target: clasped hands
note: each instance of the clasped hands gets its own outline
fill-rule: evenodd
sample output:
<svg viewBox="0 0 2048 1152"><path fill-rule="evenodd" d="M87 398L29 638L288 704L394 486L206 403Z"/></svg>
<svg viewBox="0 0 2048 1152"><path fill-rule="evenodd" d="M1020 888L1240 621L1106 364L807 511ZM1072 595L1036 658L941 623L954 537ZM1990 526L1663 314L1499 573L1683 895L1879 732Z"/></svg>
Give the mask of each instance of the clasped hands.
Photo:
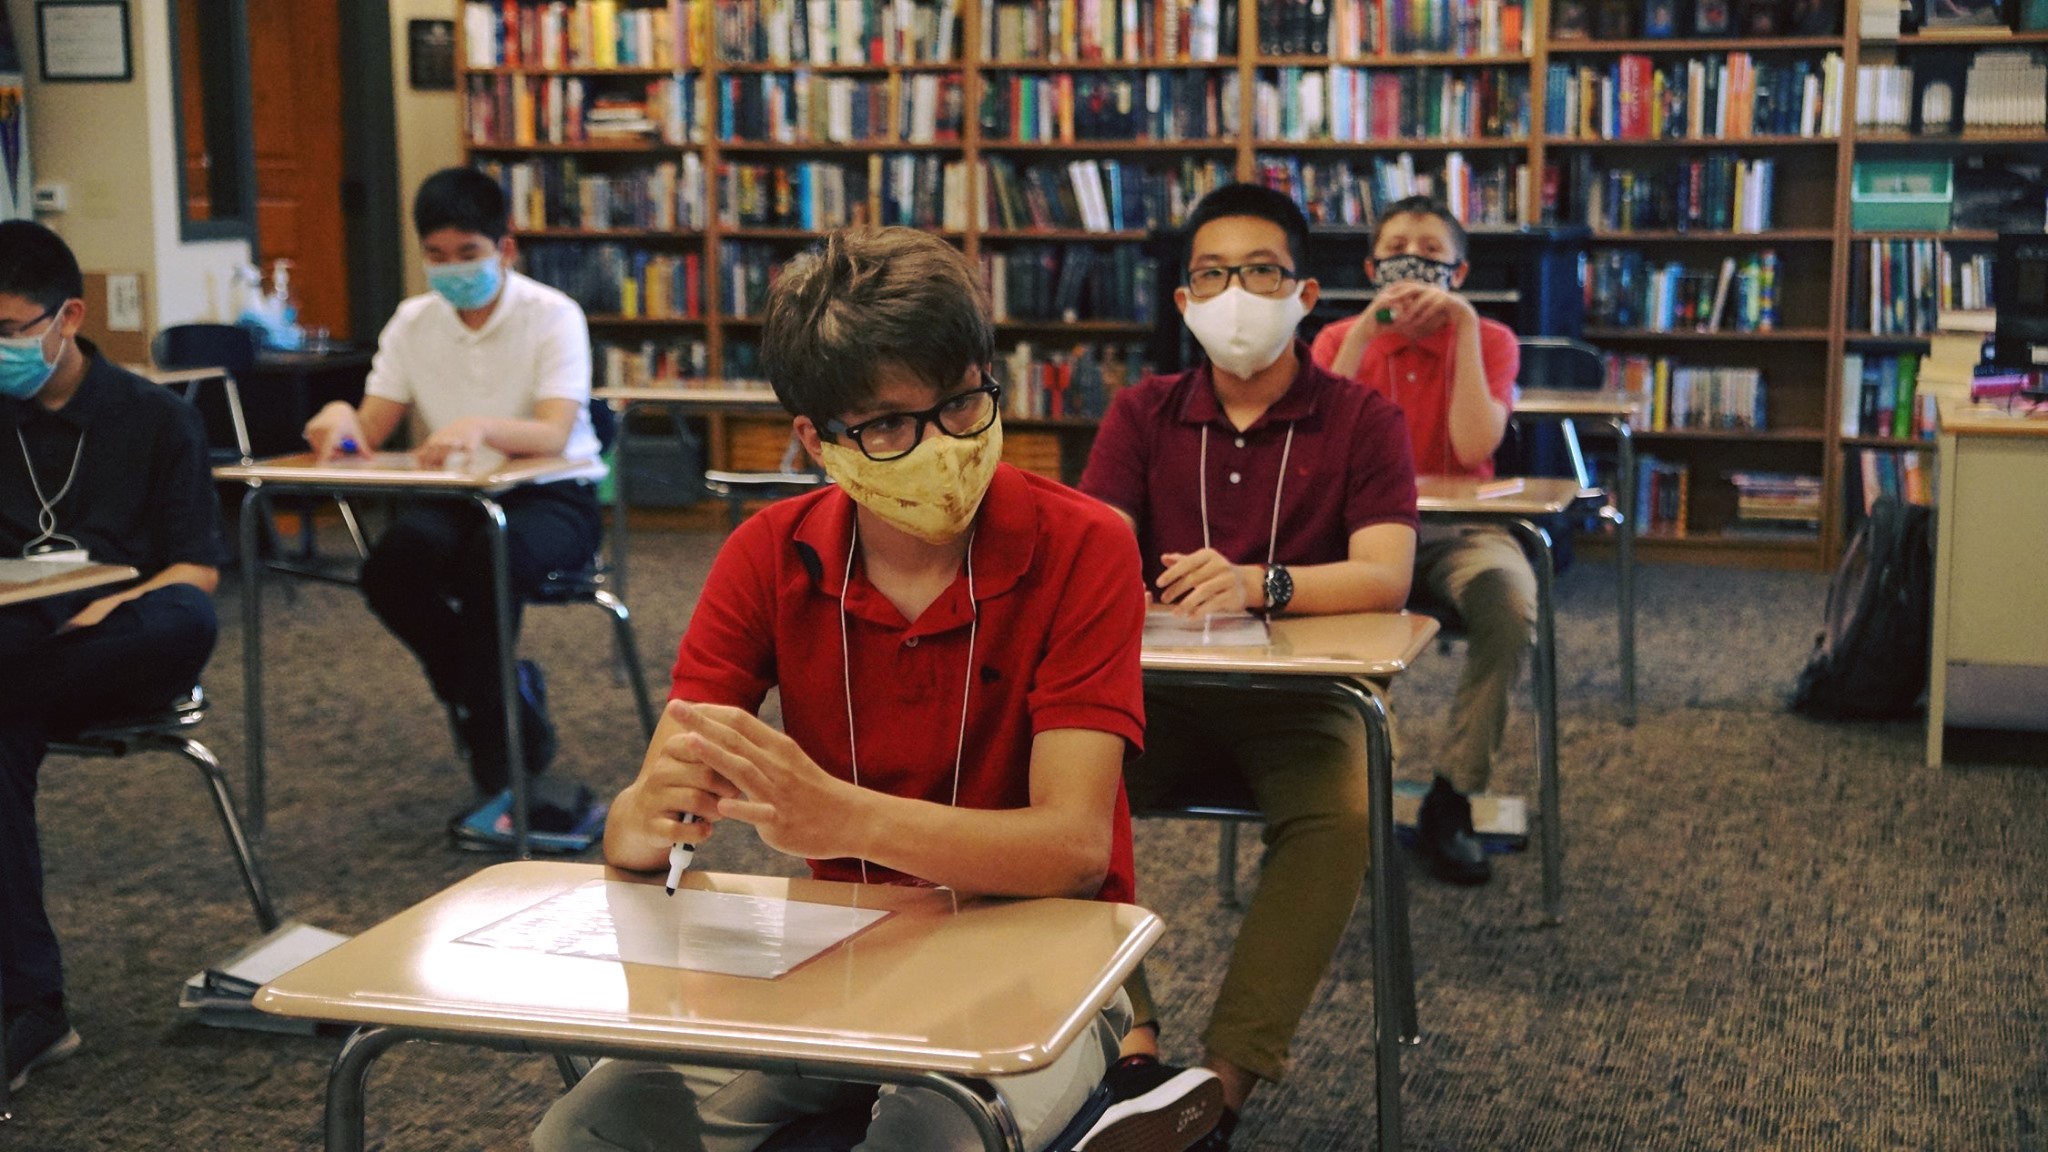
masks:
<svg viewBox="0 0 2048 1152"><path fill-rule="evenodd" d="M1400 281L1378 291L1362 315L1370 336L1389 331L1413 340L1430 335L1447 323L1476 322L1477 314L1470 302L1458 294L1418 281ZM1391 314L1391 319L1382 319L1385 314Z"/></svg>
<svg viewBox="0 0 2048 1152"><path fill-rule="evenodd" d="M1263 568L1257 565L1236 565L1213 548L1204 548L1191 553L1166 553L1160 558L1166 569L1157 580L1156 601L1170 606L1176 615L1190 618L1221 613L1242 613L1264 605Z"/></svg>
<svg viewBox="0 0 2048 1152"><path fill-rule="evenodd" d="M636 831L651 842L700 844L712 835L718 822L729 818L754 826L764 843L787 854L817 859L857 856L861 790L821 769L792 739L745 710L720 705L670 701L664 715L677 727L645 765L631 788ZM686 813L699 818L694 824L680 819Z"/></svg>

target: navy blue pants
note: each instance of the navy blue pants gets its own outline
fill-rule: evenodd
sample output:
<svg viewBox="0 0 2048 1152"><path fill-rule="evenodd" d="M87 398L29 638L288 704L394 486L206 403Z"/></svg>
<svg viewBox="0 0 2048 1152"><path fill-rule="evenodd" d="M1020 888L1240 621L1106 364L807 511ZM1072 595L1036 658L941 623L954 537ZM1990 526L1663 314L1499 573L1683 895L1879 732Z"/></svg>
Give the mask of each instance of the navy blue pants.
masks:
<svg viewBox="0 0 2048 1152"><path fill-rule="evenodd" d="M438 699L464 708L475 721L468 725L472 775L480 791L492 794L508 785L489 547L481 511L468 500L422 500L403 506L362 567L360 588L371 610L418 658ZM540 586L550 572L580 570L593 559L601 539L602 519L593 484L570 481L516 488L497 498L505 513L513 623L516 638L521 600Z"/></svg>
<svg viewBox="0 0 2048 1152"><path fill-rule="evenodd" d="M96 626L59 634L57 628L101 593L93 591L0 609L0 992L8 1015L31 1005L61 1003L63 985L59 945L43 904L42 866L34 805L38 775L50 739L90 725L121 721L166 707L190 691L214 648L218 623L210 594L188 584L172 584L121 605Z"/></svg>

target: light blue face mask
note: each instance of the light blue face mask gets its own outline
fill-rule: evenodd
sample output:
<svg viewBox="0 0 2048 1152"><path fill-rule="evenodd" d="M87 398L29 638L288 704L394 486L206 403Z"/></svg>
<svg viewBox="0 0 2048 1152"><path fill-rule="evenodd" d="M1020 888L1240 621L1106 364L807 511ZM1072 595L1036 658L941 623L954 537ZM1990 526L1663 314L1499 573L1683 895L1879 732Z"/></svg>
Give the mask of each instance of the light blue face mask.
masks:
<svg viewBox="0 0 2048 1152"><path fill-rule="evenodd" d="M40 392L57 369L56 361L44 358L44 342L48 335L46 331L40 335L0 338L0 395L22 400L30 399Z"/></svg>
<svg viewBox="0 0 2048 1152"><path fill-rule="evenodd" d="M479 309L491 303L503 284L503 270L499 257L494 254L477 260L455 263L426 265L426 278L431 289L440 295L459 311Z"/></svg>

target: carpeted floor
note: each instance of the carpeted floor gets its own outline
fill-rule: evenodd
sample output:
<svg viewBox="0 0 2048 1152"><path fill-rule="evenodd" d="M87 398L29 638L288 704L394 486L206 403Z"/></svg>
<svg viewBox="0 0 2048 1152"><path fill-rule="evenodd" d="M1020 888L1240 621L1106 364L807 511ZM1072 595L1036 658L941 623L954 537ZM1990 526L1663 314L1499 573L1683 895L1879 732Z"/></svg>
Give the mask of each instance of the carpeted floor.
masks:
<svg viewBox="0 0 2048 1152"><path fill-rule="evenodd" d="M1424 1040L1403 1063L1408 1147L1416 1149L2048 1149L2048 740L1988 740L1939 773L1923 769L1918 724L1827 726L1788 715L1781 702L1821 614L1821 575L1651 567L1641 577L1641 724L1619 726L1611 568L1583 564L1561 582L1560 650L1568 921L1539 928L1536 854L1506 858L1493 885L1474 891L1414 883L1415 949ZM177 761L51 761L40 803L52 912L66 946L73 1018L88 1045L76 1059L34 1075L0 1150L318 1148L323 1080L339 1041L211 1030L181 1018L173 1003L179 981L254 935L204 795ZM409 657L367 617L351 590L273 580L267 588L272 804L267 853L272 883L290 914L356 932L492 861L450 849L442 825L468 794L442 719ZM1364 1149L1373 1117L1368 917L1363 910L1299 1037L1291 1079L1257 1097L1235 1144L1239 1149ZM418 1045L386 1056L370 1088L372 1146L392 1149L515 1149L560 1086L549 1061ZM1170 1054L1191 1059L1237 922L1212 891L1213 828L1154 822L1138 827L1141 895L1171 926L1150 967L1167 1010ZM643 749L626 692L609 677L604 624L587 608L531 612L523 648L547 667L564 749L558 768L608 791L627 781ZM632 601L649 666L664 672L717 538L646 533L636 537ZM1407 776L1425 776L1460 653L1432 654L1395 689ZM216 705L201 735L240 772L242 702L236 580L222 592L223 638L206 685ZM791 863L730 834L700 856L713 870L789 872ZM1517 712L1497 789L1532 793L1527 707ZM1256 883L1254 852L1245 851L1244 884Z"/></svg>

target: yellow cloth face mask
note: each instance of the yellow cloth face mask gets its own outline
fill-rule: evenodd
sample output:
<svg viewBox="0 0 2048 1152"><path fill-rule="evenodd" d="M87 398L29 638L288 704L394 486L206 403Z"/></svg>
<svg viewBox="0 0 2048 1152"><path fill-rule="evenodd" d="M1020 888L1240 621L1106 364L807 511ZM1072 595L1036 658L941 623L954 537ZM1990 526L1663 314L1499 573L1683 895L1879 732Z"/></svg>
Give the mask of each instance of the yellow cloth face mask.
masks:
<svg viewBox="0 0 2048 1152"><path fill-rule="evenodd" d="M938 545L958 538L969 529L992 480L1003 447L1000 418L979 435L964 439L942 434L928 437L907 455L888 461L872 461L855 447L829 442L821 444L821 462L826 474L856 502L890 524L926 542Z"/></svg>

